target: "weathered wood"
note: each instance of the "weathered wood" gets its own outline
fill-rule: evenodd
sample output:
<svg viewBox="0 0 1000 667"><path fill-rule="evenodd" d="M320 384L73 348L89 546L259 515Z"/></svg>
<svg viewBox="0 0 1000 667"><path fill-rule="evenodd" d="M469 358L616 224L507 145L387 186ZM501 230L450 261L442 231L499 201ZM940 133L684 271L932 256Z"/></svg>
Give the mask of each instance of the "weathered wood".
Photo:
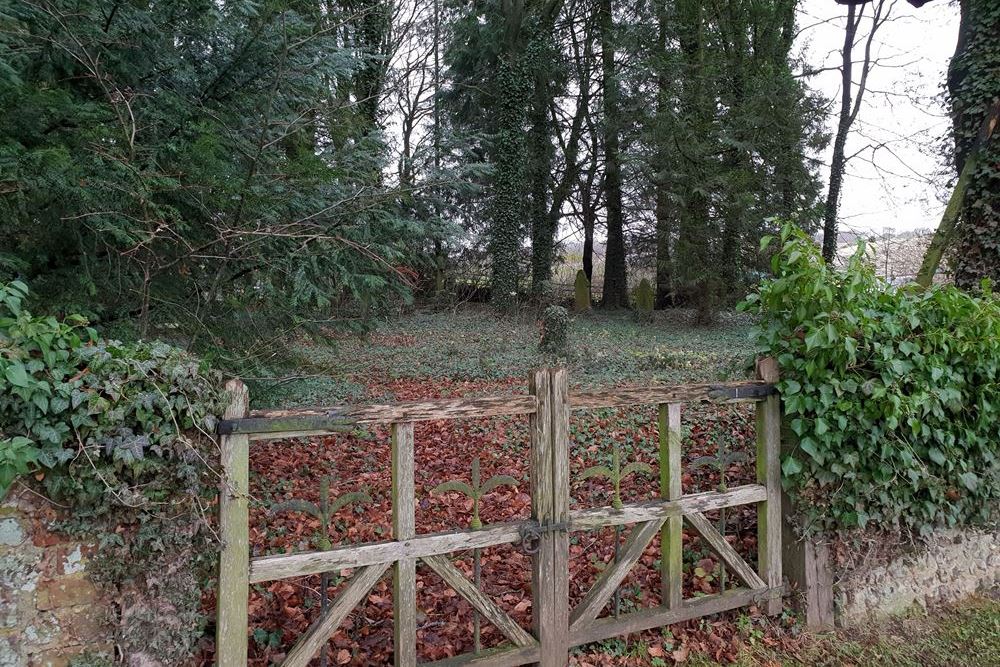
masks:
<svg viewBox="0 0 1000 667"><path fill-rule="evenodd" d="M676 403L659 405L658 414L660 493L664 500L677 500L682 497L681 468L682 453L681 430L681 405ZM683 569L682 516L668 516L661 531L661 602L663 606L673 609L679 607L682 601L682 573Z"/></svg>
<svg viewBox="0 0 1000 667"><path fill-rule="evenodd" d="M555 524L566 524L569 518L570 494L570 407L568 373L565 368L554 369L551 374L552 416L552 517ZM555 630L549 639L549 643L543 646L541 661L542 667L563 667L568 662L570 613L569 602L569 533L566 529L547 533L547 541L551 543L552 555L552 570L550 576L552 591L552 608Z"/></svg>
<svg viewBox="0 0 1000 667"><path fill-rule="evenodd" d="M321 431L325 433L348 432L356 428L356 422L341 416L332 415L330 416L293 416L269 418L249 417L240 419L220 420L217 431L221 434L268 434L269 439L277 439L281 437L295 437L295 433L311 434Z"/></svg>
<svg viewBox="0 0 1000 667"><path fill-rule="evenodd" d="M391 424L392 505L393 535L397 541L415 538L415 493L414 426L412 422ZM394 618L394 666L399 667L413 667L417 663L416 646L416 560L412 558L403 558L394 565L393 588Z"/></svg>
<svg viewBox="0 0 1000 667"><path fill-rule="evenodd" d="M533 519L540 524L552 524L554 515L553 494L553 466L551 373L548 369L533 372L529 378L529 392L537 398L537 412L529 418L531 445L531 499ZM532 612L533 630L542 647L551 646L554 638L558 633L552 577L554 553L550 534L543 534L538 540L532 560ZM545 662L545 656L540 651L539 656L540 662Z"/></svg>
<svg viewBox="0 0 1000 667"><path fill-rule="evenodd" d="M448 399L440 399L389 404L352 405L323 408L254 411L247 420L229 420L222 428L231 429L235 432L245 432L248 427L258 428L267 427L274 431L311 431L317 424L316 420L328 420L330 424L340 427L347 425L474 418L534 413L536 409L535 397L522 395ZM298 424L304 424L306 428L300 428Z"/></svg>
<svg viewBox="0 0 1000 667"><path fill-rule="evenodd" d="M249 583L247 575L249 556L249 515L248 508L249 488L249 442L245 435L221 436L220 444L223 475L219 498L221 548L217 610L217 662L220 667L246 667L248 652L248 605ZM249 398L247 387L238 380L231 380L225 385L231 401L223 414L225 419L242 418L248 410Z"/></svg>
<svg viewBox="0 0 1000 667"><path fill-rule="evenodd" d="M653 501L625 504L620 510L609 506L570 511L571 531L598 529L602 527L646 522L693 512L703 512L761 502L767 499L767 490L763 485L752 484L735 487L725 492L704 492L686 495L676 500L668 501Z"/></svg>
<svg viewBox="0 0 1000 667"><path fill-rule="evenodd" d="M437 661L426 663L420 663L420 667L510 667L537 662L540 654L540 649L537 645L526 647L511 647L506 645L483 651L478 654L468 653Z"/></svg>
<svg viewBox="0 0 1000 667"><path fill-rule="evenodd" d="M797 538L786 524L783 531L783 571L797 596L794 598L799 609L804 617L805 627L811 630L824 630L833 628L835 622L833 586L833 571L829 555L829 545L814 538Z"/></svg>
<svg viewBox="0 0 1000 667"><path fill-rule="evenodd" d="M494 602L474 585L469 579L444 556L429 556L422 559L428 566L442 578L442 580L464 598L505 636L513 642L515 646L525 647L538 645L535 639Z"/></svg>
<svg viewBox="0 0 1000 667"><path fill-rule="evenodd" d="M530 521L515 522L490 525L480 530L455 531L422 535L409 540L350 545L324 551L314 551L295 554L261 557L250 560L250 582L253 583L308 575L348 568L354 568L383 563L391 563L397 560L447 554L452 552L518 542L521 538L522 530L535 524Z"/></svg>
<svg viewBox="0 0 1000 667"><path fill-rule="evenodd" d="M388 568L387 563L367 567L356 572L340 595L333 601L327 612L311 625L291 650L283 663L283 667L306 667L316 654L328 641L347 616L367 594Z"/></svg>
<svg viewBox="0 0 1000 667"><path fill-rule="evenodd" d="M570 633L580 631L595 619L640 557L650 542L659 532L665 520L661 519L635 526L626 541L616 563L604 570L592 587L573 611L570 620Z"/></svg>
<svg viewBox="0 0 1000 667"><path fill-rule="evenodd" d="M744 402L753 402L762 400L776 391L771 384L760 382L738 382L732 383L697 384L666 386L626 387L590 392L574 392L569 398L572 410L617 407L631 407L637 405L646 405L703 401L721 403Z"/></svg>
<svg viewBox="0 0 1000 667"><path fill-rule="evenodd" d="M713 526L703 514L697 512L686 514L684 518L708 544L710 547L739 578L746 586L752 589L763 588L767 586L758 574Z"/></svg>
<svg viewBox="0 0 1000 667"><path fill-rule="evenodd" d="M662 607L654 607L624 615L618 618L612 617L599 619L571 634L571 645L576 646L602 640L619 635L629 634L684 621L745 606L773 595L780 595L782 591L734 589L721 594L690 599L683 602L682 606L676 609L666 609Z"/></svg>
<svg viewBox="0 0 1000 667"><path fill-rule="evenodd" d="M757 505L758 527L758 569L761 577L772 590L782 586L782 547L780 457L780 398L773 394L756 406L756 428L757 440L756 465L758 482L767 488L767 498ZM778 377L777 362L772 359L761 359L757 365L758 376L777 383ZM781 612L782 604L780 596L768 600L764 607L767 614L775 615Z"/></svg>

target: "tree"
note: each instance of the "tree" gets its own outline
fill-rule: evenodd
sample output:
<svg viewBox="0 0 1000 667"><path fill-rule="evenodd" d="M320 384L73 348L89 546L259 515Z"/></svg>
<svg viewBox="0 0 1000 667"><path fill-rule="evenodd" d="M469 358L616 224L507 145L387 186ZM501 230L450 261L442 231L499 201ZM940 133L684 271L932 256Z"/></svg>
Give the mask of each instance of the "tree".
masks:
<svg viewBox="0 0 1000 667"><path fill-rule="evenodd" d="M838 243L838 212L844 175L847 162L846 143L852 126L858 116L867 86L868 77L873 65L871 48L877 30L888 20L891 6L886 6L885 0L875 0L871 5L873 9L869 28L867 32L856 94L854 90L854 49L859 30L865 17L864 12L865 4L849 3L841 55L841 96L837 128L832 152L828 189L824 213L822 250L824 259L829 263L833 263Z"/></svg>
<svg viewBox="0 0 1000 667"><path fill-rule="evenodd" d="M138 334L180 336L189 346L216 349L219 362L236 364L273 338L273 331L330 320L332 307L378 303L406 290L404 265L415 230L396 208L397 195L372 181L384 169L384 145L370 124L354 123L353 100L372 98L356 77L359 54L341 6L324 9L291 1L252 8L244 4L198 5L172 0L141 4L42 0L12 5L0 43L0 98L6 112L0 122L0 150L4 175L0 251L5 271L28 279L39 297L53 304L86 304L85 311L101 323L137 324Z"/></svg>
<svg viewBox="0 0 1000 667"><path fill-rule="evenodd" d="M958 285L967 288L976 288L984 277L1000 284L1000 141L986 137L984 130L990 127L990 115L995 113L1000 82L1000 6L988 0L962 0L959 44L949 70L948 93L951 101L955 147L955 169L962 175L970 161L979 168L969 169L967 188L961 207L957 244L955 250L955 280Z"/></svg>
<svg viewBox="0 0 1000 667"><path fill-rule="evenodd" d="M626 254L622 205L622 192L620 151L620 131L619 84L616 77L614 19L611 0L599 0L597 9L601 48L601 83L603 102L604 193L606 213L607 243L602 300L601 305L606 308L626 307L628 303L626 268Z"/></svg>

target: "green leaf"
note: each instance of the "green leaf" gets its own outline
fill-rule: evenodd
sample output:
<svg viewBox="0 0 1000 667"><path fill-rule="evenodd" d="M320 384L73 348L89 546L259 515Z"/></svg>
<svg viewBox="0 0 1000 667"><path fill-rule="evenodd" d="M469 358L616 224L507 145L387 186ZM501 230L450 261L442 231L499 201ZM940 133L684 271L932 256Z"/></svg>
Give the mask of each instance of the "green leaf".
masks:
<svg viewBox="0 0 1000 667"><path fill-rule="evenodd" d="M947 459L944 453L940 449L933 447L928 450L928 454L932 461L933 461L939 465L943 465L946 463Z"/></svg>
<svg viewBox="0 0 1000 667"><path fill-rule="evenodd" d="M13 386L25 388L29 386L29 377L22 363L15 361L8 365L5 371L5 377Z"/></svg>
<svg viewBox="0 0 1000 667"><path fill-rule="evenodd" d="M788 455L782 463L782 471L785 476L793 476L799 474L803 469L801 463L793 456Z"/></svg>

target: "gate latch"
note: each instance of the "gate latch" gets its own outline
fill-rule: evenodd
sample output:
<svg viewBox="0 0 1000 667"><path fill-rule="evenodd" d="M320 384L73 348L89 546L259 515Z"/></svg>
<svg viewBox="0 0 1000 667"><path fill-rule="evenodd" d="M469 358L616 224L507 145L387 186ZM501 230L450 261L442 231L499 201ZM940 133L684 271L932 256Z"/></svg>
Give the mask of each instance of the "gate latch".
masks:
<svg viewBox="0 0 1000 667"><path fill-rule="evenodd" d="M532 555L538 552L540 539L543 534L564 531L568 531L570 527L569 522L549 523L540 523L536 521L531 521L522 526L520 533L521 538L520 542L523 553Z"/></svg>

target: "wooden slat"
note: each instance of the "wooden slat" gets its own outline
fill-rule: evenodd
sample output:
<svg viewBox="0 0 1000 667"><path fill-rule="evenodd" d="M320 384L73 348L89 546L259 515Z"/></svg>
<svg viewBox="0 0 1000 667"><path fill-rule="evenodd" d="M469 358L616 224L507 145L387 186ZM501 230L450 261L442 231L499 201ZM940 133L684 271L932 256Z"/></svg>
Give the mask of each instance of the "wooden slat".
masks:
<svg viewBox="0 0 1000 667"><path fill-rule="evenodd" d="M355 574L341 593L332 603L325 615L321 616L299 639L283 663L283 667L305 667L329 639L351 611L367 594L388 568L387 563L364 568Z"/></svg>
<svg viewBox="0 0 1000 667"><path fill-rule="evenodd" d="M661 519L636 526L632 530L624 545L617 562L602 573L588 593L573 611L570 621L570 632L576 632L585 627L595 619L640 557L650 542L659 532L665 520Z"/></svg>
<svg viewBox="0 0 1000 667"><path fill-rule="evenodd" d="M428 556L422 560L442 578L444 582L464 598L480 613L518 647L537 646L535 639L515 621L508 614L481 591L459 570L444 556Z"/></svg>
<svg viewBox="0 0 1000 667"><path fill-rule="evenodd" d="M248 427L259 433L265 428L271 431L312 431L325 423L338 427L359 424L406 422L468 418L475 418L534 413L536 409L535 397L522 395L469 398L441 399L384 404L352 405L318 408L255 411L245 420L228 420L220 426L220 433L229 428L236 432L248 432Z"/></svg>
<svg viewBox="0 0 1000 667"><path fill-rule="evenodd" d="M621 510L608 506L570 511L571 529L575 531L597 529L602 527L646 522L692 512L703 512L764 501L767 497L767 490L763 485L751 484L732 488L725 492L704 492L686 495L676 500L668 501L653 501L625 504Z"/></svg>
<svg viewBox="0 0 1000 667"><path fill-rule="evenodd" d="M611 617L599 619L573 633L571 637L571 646L578 646L620 635L629 634L684 621L745 606L773 595L781 595L780 588L773 591L768 589L750 590L741 588L728 591L722 594L690 599L683 602L682 606L676 609L666 609L662 607L649 608L618 617Z"/></svg>
<svg viewBox="0 0 1000 667"><path fill-rule="evenodd" d="M676 403L660 404L658 414L660 493L664 500L679 500L682 496L681 466L682 454L681 427L681 405ZM668 517L661 532L661 599L663 606L673 609L680 606L682 599L682 572L683 568L682 517L678 515Z"/></svg>
<svg viewBox="0 0 1000 667"><path fill-rule="evenodd" d="M572 409L588 409L676 403L701 401L729 403L734 402L752 402L759 401L776 392L772 384L762 382L736 382L726 383L652 386L642 387L625 387L606 390L586 392L576 392L570 395L570 404Z"/></svg>
<svg viewBox="0 0 1000 667"><path fill-rule="evenodd" d="M247 575L247 566L249 559L249 514L248 510L249 456L249 442L245 435L222 436L220 443L223 476L219 503L221 548L217 613L217 662L222 667L246 667L248 652L247 638L249 581ZM225 386L230 395L230 405L225 409L224 418L233 419L243 417L248 409L249 397L247 387L239 380L231 380Z"/></svg>
<svg viewBox="0 0 1000 667"><path fill-rule="evenodd" d="M414 426L412 422L404 423L394 423L391 428L392 504L393 536L398 540L412 539L415 535L415 499ZM416 561L413 557L398 560L394 566L393 587L394 619L394 664L398 667L414 667L417 661L416 648Z"/></svg>
<svg viewBox="0 0 1000 667"><path fill-rule="evenodd" d="M758 567L761 578L774 590L782 585L782 553L780 445L780 398L773 394L756 407L757 450L756 455L757 481L767 488L767 498L757 505L758 532ZM774 384L778 381L778 367L775 359L760 359L757 366L758 377ZM782 603L780 597L769 599L765 606L766 614L775 615L781 613Z"/></svg>
<svg viewBox="0 0 1000 667"><path fill-rule="evenodd" d="M540 653L540 649L537 645L529 647L511 647L505 646L485 650L477 654L468 653L437 661L425 663L420 663L421 667L510 667L538 662Z"/></svg>
<svg viewBox="0 0 1000 667"><path fill-rule="evenodd" d="M568 373L566 369L560 368L551 372L552 418L552 491L553 521L557 524L565 524L569 518L570 496L570 407ZM570 613L569 600L569 531L564 530L547 533L547 539L553 552L549 576L552 588L552 608L554 631L547 645L543 645L541 667L563 667L568 662Z"/></svg>
<svg viewBox="0 0 1000 667"><path fill-rule="evenodd" d="M751 589L762 588L768 586L757 573L714 527L702 513L687 513L684 518L722 559L729 568L733 570L742 582Z"/></svg>
<svg viewBox="0 0 1000 667"><path fill-rule="evenodd" d="M529 377L529 391L537 400L537 412L529 417L530 447L530 471L532 518L541 525L553 523L553 474L551 392L551 374L548 369L534 371ZM554 554L549 534L542 534L532 558L532 612L533 630L541 646L551 646L558 631L556 625L554 590L551 581Z"/></svg>
<svg viewBox="0 0 1000 667"><path fill-rule="evenodd" d="M420 558L476 548L483 548L520 541L522 528L533 525L529 520L491 525L479 530L453 531L419 536L409 540L384 542L345 546L326 551L316 551L285 555L279 555L256 558L250 561L250 582L255 583L377 564L388 563L407 558Z"/></svg>

